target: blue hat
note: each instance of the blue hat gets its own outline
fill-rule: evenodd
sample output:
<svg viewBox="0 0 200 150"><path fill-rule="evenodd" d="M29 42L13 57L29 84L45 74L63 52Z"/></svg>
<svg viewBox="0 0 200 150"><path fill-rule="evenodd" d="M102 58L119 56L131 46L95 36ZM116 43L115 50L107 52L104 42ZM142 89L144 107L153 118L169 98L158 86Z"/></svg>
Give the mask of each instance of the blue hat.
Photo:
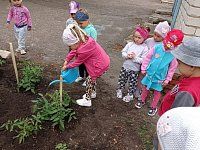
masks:
<svg viewBox="0 0 200 150"><path fill-rule="evenodd" d="M80 21L87 21L89 18L89 16L83 12L79 11L77 12L76 12L75 16L75 20Z"/></svg>

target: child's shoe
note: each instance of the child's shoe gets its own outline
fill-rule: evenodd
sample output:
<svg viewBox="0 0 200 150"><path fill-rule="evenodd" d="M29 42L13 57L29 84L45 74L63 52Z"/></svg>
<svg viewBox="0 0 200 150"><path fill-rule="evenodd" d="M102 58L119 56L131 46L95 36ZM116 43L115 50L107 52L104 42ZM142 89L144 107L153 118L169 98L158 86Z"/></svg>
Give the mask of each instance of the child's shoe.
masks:
<svg viewBox="0 0 200 150"><path fill-rule="evenodd" d="M20 53L22 55L26 54L26 51L25 50L21 50Z"/></svg>
<svg viewBox="0 0 200 150"><path fill-rule="evenodd" d="M86 87L86 81L84 81L82 85L84 87Z"/></svg>
<svg viewBox="0 0 200 150"><path fill-rule="evenodd" d="M139 100L135 105L135 107L139 109L143 107L144 104L145 106L145 103Z"/></svg>
<svg viewBox="0 0 200 150"><path fill-rule="evenodd" d="M157 108L150 108L149 112L148 113L149 116L154 116L157 112Z"/></svg>
<svg viewBox="0 0 200 150"><path fill-rule="evenodd" d="M91 94L91 98L93 99L96 98L96 92L94 90ZM83 98L86 98L86 94L85 95L84 93Z"/></svg>
<svg viewBox="0 0 200 150"><path fill-rule="evenodd" d="M129 94L125 96L124 95L123 101L125 102L129 102L133 100L133 95L129 95Z"/></svg>
<svg viewBox="0 0 200 150"><path fill-rule="evenodd" d="M118 89L117 92L117 98L122 99L122 90Z"/></svg>
<svg viewBox="0 0 200 150"><path fill-rule="evenodd" d="M83 78L82 77L78 77L75 81L75 82L79 82L83 80Z"/></svg>
<svg viewBox="0 0 200 150"><path fill-rule="evenodd" d="M18 48L14 51L19 52L22 50Z"/></svg>
<svg viewBox="0 0 200 150"><path fill-rule="evenodd" d="M91 100L88 100L84 98L82 99L76 100L76 103L81 106L90 107L92 105Z"/></svg>

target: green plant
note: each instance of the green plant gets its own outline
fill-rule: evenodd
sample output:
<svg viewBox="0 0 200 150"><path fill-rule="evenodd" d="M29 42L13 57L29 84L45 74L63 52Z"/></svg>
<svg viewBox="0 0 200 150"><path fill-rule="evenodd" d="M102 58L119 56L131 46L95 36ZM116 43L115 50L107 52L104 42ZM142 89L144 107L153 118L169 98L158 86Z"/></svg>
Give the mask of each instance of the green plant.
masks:
<svg viewBox="0 0 200 150"><path fill-rule="evenodd" d="M8 120L8 121L1 126L1 128L6 128L4 129L11 131L9 132L13 132L13 131L17 133L17 135L13 138L17 138L19 139L19 143L23 143L26 138L34 133L35 134L41 129L42 129L41 125L41 121L37 119L37 116L34 116L33 114L33 116L29 118L27 117L28 118L23 118L17 119L13 121Z"/></svg>
<svg viewBox="0 0 200 150"><path fill-rule="evenodd" d="M67 144L63 143L60 143L56 145L55 148L57 150L69 150Z"/></svg>
<svg viewBox="0 0 200 150"><path fill-rule="evenodd" d="M143 122L145 123L139 127L138 133L142 141L143 145L143 149L146 150L150 150L154 147L153 146L152 140L153 138L151 134L153 132L154 134L154 130L152 125L150 124L152 123L147 122L144 120Z"/></svg>
<svg viewBox="0 0 200 150"><path fill-rule="evenodd" d="M34 93L35 93L35 88L36 84L37 84L41 81L42 77L42 73L43 69L41 67L29 62L25 63L27 64L24 63L22 63L26 65L22 68L22 76L23 76L19 83L18 87L21 88L25 89L25 91L29 91L29 90Z"/></svg>
<svg viewBox="0 0 200 150"><path fill-rule="evenodd" d="M59 91L56 91L52 94L46 94L44 97L41 93L40 95L41 97L36 100L33 101L34 105L33 108L33 112L40 116L41 120L48 120L52 122L53 123L52 125L53 127L57 125L59 125L59 129L63 131L64 131L65 127L64 122L66 119L68 123L73 119L76 119L74 110L70 108L70 104L71 105L73 101L70 98L66 92L63 92L63 100L64 101L60 102L60 95Z"/></svg>
<svg viewBox="0 0 200 150"><path fill-rule="evenodd" d="M6 63L4 59L1 57L0 58L0 66Z"/></svg>
<svg viewBox="0 0 200 150"><path fill-rule="evenodd" d="M66 92L63 91L63 98L61 102L60 99L60 94L57 90L52 94L46 94L44 97L41 93L39 98L33 101L34 105L33 106L33 112L34 114L29 117L17 119L13 121L9 120L0 127L0 128L4 128L7 130L11 132L15 132L18 134L12 138L17 138L19 139L19 143L23 143L27 137L33 134L34 134L38 133L36 132L42 129L42 123L45 121L51 121L53 127L57 125L59 125L60 130L64 131L65 127L64 122L66 119L69 123L72 119L76 119L75 115L75 111L72 109L70 107L73 102ZM63 149L67 146L63 145Z"/></svg>

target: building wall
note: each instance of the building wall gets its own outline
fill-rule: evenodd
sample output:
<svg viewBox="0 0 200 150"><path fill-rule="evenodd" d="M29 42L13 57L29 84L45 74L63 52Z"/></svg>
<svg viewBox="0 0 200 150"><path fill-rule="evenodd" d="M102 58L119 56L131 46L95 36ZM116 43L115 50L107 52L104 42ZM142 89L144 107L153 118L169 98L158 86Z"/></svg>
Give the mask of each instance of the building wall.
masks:
<svg viewBox="0 0 200 150"><path fill-rule="evenodd" d="M182 0L182 2L176 22L174 27L182 30L186 36L196 36L200 37L200 0Z"/></svg>

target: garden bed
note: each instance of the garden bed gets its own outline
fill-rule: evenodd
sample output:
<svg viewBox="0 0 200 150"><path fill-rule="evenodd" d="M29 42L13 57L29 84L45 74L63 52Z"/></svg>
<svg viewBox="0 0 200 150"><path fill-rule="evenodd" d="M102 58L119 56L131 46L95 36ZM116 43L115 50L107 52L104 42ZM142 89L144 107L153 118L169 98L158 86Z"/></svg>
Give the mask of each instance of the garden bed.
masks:
<svg viewBox="0 0 200 150"><path fill-rule="evenodd" d="M93 106L90 108L80 107L74 103L73 108L75 110L77 119L70 122L69 124L65 123L66 128L64 132L61 132L57 127L53 128L50 122L45 122L42 129L38 133L27 138L24 143L18 145L18 140L13 138L16 133L11 133L2 129L0 131L0 148L4 150L45 150L53 150L58 143L66 143L70 149L92 149L107 150L116 149L122 150L127 149L152 149L152 138L155 131L155 119L151 118L146 115L147 110L135 110L133 103L125 103L116 99L113 89L102 79L97 80L97 98L92 102ZM13 68L11 60L8 60L4 65L0 67L0 124L2 124L8 120L12 120L29 116L31 115L32 105L33 105L31 101L36 99L39 96L30 92L18 92ZM36 93L50 93L59 88L57 87L59 86L47 87L51 80L59 74L58 70L59 66L53 65L44 65L44 75L41 82L36 89ZM71 85L64 85L64 89L72 99L79 99L84 93L84 88L78 83Z"/></svg>

